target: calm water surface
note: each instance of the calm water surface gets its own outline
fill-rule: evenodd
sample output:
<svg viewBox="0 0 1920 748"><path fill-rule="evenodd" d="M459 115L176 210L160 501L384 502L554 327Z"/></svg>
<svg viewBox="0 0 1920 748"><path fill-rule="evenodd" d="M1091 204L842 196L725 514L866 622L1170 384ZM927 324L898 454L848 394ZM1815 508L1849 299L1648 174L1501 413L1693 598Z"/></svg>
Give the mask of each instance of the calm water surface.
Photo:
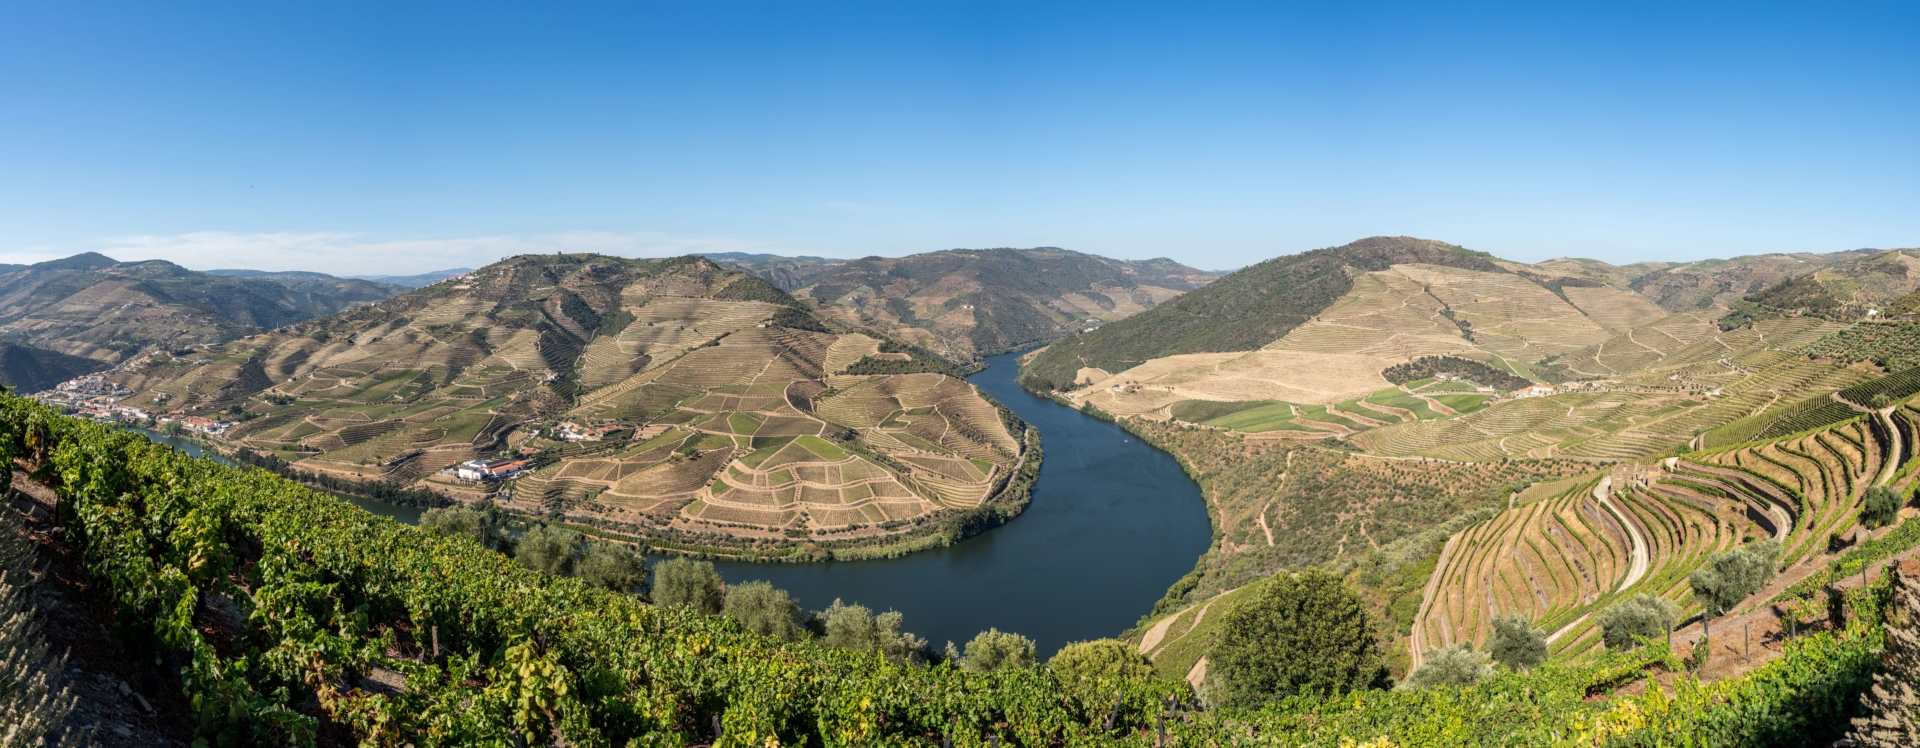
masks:
<svg viewBox="0 0 1920 748"><path fill-rule="evenodd" d="M1112 636L1132 626L1207 549L1212 535L1200 492L1171 456L1148 446L1116 426L1028 393L1015 384L1017 353L987 358L990 367L969 379L1041 431L1045 456L1030 507L1015 521L953 546L890 560L795 564L715 563L729 584L762 579L790 592L808 610L824 609L835 599L904 613L904 628L941 647L947 640L962 644L989 627L1033 637L1043 659L1071 641ZM421 510L365 499L341 497L374 513L417 525ZM194 443L147 431L148 436L198 456L202 451Z"/></svg>
<svg viewBox="0 0 1920 748"><path fill-rule="evenodd" d="M808 564L716 563L727 581L765 580L790 592L809 610L824 608L837 598L904 614L904 628L930 640L937 649L949 640L962 644L989 627L1033 637L1043 658L1072 641L1112 636L1132 626L1174 582L1191 569L1210 543L1211 531L1199 490L1170 455L1148 446L1118 427L1026 392L1015 383L1017 353L988 358L989 368L969 379L1041 431L1044 460L1030 507L1013 522L953 546L891 560Z"/></svg>

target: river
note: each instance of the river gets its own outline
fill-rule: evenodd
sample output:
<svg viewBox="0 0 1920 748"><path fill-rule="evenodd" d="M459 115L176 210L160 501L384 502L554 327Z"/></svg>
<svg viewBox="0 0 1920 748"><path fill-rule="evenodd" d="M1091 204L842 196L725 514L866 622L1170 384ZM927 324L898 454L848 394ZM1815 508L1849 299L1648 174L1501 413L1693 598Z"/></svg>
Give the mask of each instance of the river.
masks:
<svg viewBox="0 0 1920 748"><path fill-rule="evenodd" d="M765 580L792 593L807 610L824 608L837 598L904 614L903 628L930 640L937 649L949 640L961 645L990 627L1034 638L1043 659L1069 642L1113 636L1131 627L1210 547L1211 529L1199 490L1170 455L1148 446L1116 426L1026 392L1016 384L1017 353L987 358L990 367L969 379L1042 432L1044 458L1030 507L1012 522L955 545L889 560L776 565L744 563L716 563L727 581Z"/></svg>
<svg viewBox="0 0 1920 748"><path fill-rule="evenodd" d="M1042 432L1044 458L1030 507L1012 522L950 547L921 552L900 559L799 564L715 563L729 584L762 579L790 592L806 610L821 610L837 599L904 614L903 628L929 640L937 650L950 640L960 646L989 627L1033 638L1043 659L1069 642L1113 636L1131 627L1207 551L1212 534L1200 492L1174 459L1113 425L1027 392L1017 385L1017 353L987 358L990 367L969 379ZM344 495L340 497L374 513L417 525L420 510ZM150 437L199 455L197 444L147 431Z"/></svg>

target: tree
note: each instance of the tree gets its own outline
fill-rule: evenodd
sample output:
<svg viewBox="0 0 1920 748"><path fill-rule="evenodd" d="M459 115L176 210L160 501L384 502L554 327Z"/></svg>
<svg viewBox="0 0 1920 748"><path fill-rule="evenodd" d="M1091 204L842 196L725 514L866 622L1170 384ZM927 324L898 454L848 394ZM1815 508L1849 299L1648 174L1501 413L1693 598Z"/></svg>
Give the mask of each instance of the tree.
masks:
<svg viewBox="0 0 1920 748"><path fill-rule="evenodd" d="M1868 489L1863 496L1863 507L1859 516L1860 524L1870 529L1877 529L1893 522L1904 502L1899 492L1890 486L1875 486Z"/></svg>
<svg viewBox="0 0 1920 748"><path fill-rule="evenodd" d="M1773 577L1780 550L1779 542L1769 539L1754 542L1740 548L1717 554L1702 568L1689 574L1689 580L1697 599L1702 601L1706 618L1711 618L1725 613L1765 585Z"/></svg>
<svg viewBox="0 0 1920 748"><path fill-rule="evenodd" d="M991 672L1003 669L1028 667L1036 663L1035 644L1032 640L1014 633L998 631L995 627L982 632L967 644L960 666L970 672Z"/></svg>
<svg viewBox="0 0 1920 748"><path fill-rule="evenodd" d="M449 536L465 536L473 539L483 547L490 547L491 533L483 516L478 512L462 508L450 508L446 509L431 509L422 515L419 527Z"/></svg>
<svg viewBox="0 0 1920 748"><path fill-rule="evenodd" d="M710 562L681 558L673 558L656 564L653 571L652 599L655 604L665 607L686 607L705 614L718 614L723 610L725 583Z"/></svg>
<svg viewBox="0 0 1920 748"><path fill-rule="evenodd" d="M1069 644L1048 661L1047 668L1059 682L1076 691L1105 690L1109 684L1146 682L1154 676L1150 661L1127 643L1112 639L1099 639Z"/></svg>
<svg viewBox="0 0 1920 748"><path fill-rule="evenodd" d="M725 593L724 612L738 621L749 631L791 642L806 638L808 633L801 623L801 607L786 591L776 588L764 581L753 581L733 586Z"/></svg>
<svg viewBox="0 0 1920 748"><path fill-rule="evenodd" d="M859 605L847 605L837 598L827 609L816 614L816 622L822 631L822 644L847 650L877 652L890 661L905 664L924 661L925 640L899 630L903 620L902 614L892 611L876 616L866 607Z"/></svg>
<svg viewBox="0 0 1920 748"><path fill-rule="evenodd" d="M648 574L645 558L637 551L625 545L605 542L594 542L589 545L586 552L576 564L576 573L586 584L619 592L644 592L647 586Z"/></svg>
<svg viewBox="0 0 1920 748"><path fill-rule="evenodd" d="M1547 633L1532 626L1526 617L1518 615L1496 617L1492 624L1493 632L1487 647L1492 660L1513 670L1532 668L1544 662L1548 657Z"/></svg>
<svg viewBox="0 0 1920 748"><path fill-rule="evenodd" d="M1854 719L1850 737L1855 745L1865 748L1894 748L1920 745L1920 582L1898 572L1897 565L1888 567L1893 574L1894 602L1889 611L1880 673L1875 674L1873 685L1861 697L1869 716Z"/></svg>
<svg viewBox="0 0 1920 748"><path fill-rule="evenodd" d="M1639 640L1660 638L1670 631L1680 612L1679 606L1670 600L1643 593L1604 609L1596 618L1596 622L1602 628L1604 644L1615 649L1629 649L1637 647Z"/></svg>
<svg viewBox="0 0 1920 748"><path fill-rule="evenodd" d="M1249 597L1235 604L1224 616L1221 638L1208 656L1216 687L1215 699L1228 706L1254 706L1279 696L1291 695L1305 688L1319 692L1340 693L1385 685L1387 673L1373 618L1361 599L1334 576L1318 569L1298 574L1282 574L1262 583Z"/></svg>
<svg viewBox="0 0 1920 748"><path fill-rule="evenodd" d="M1445 648L1430 648L1426 650L1422 666L1413 672L1400 687L1404 689L1415 690L1443 685L1456 686L1473 686L1494 674L1488 654L1474 649L1468 643L1459 643Z"/></svg>
<svg viewBox="0 0 1920 748"><path fill-rule="evenodd" d="M523 535L515 551L515 557L523 566L557 576L566 576L573 573L576 553L581 541L581 535L575 531L538 524Z"/></svg>

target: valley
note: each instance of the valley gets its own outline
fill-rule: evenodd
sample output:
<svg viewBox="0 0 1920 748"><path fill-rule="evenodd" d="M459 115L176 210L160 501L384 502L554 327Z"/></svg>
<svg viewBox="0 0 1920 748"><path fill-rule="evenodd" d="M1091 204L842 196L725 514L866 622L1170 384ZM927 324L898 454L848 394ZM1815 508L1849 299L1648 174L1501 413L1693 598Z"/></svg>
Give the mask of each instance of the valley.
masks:
<svg viewBox="0 0 1920 748"><path fill-rule="evenodd" d="M1825 571L1913 555L1920 538L1909 526L1920 436L1920 369L1908 370L1920 328L1898 305L1908 291L1892 281L1853 284L1846 274L1905 267L1901 251L1621 268L1572 259L1526 266L1439 242L1388 237L1282 258L1215 279L1186 275L1187 291L1136 284L1151 304L1101 306L1117 285L1047 296L1025 286L991 287L991 262L1081 261L1041 250L1001 250L907 262L783 263L780 258L632 260L592 255L521 256L359 308L191 348L146 352L103 375L111 407L200 430L208 444L284 473L505 512L531 528L560 528L658 553L710 557L730 585L770 579L809 606L835 608L846 595L908 613L917 630L956 640L981 627L1016 626L1051 653L1077 637L1116 633L1165 687L1212 693L1233 617L1281 581L1323 573L1353 594L1378 639L1385 673L1406 683L1452 652L1490 648L1511 615L1538 629L1553 668L1615 668L1623 656L1608 617L1627 604L1670 604L1674 645L1700 642L1703 671L1732 684L1793 659L1782 629L1842 636L1841 620L1811 613ZM1776 547L1768 584L1730 606L1709 610L1698 577L1725 556ZM1774 285L1727 301L1727 289L1779 273L1787 263L1820 265L1818 290L1787 306ZM1733 619L1777 634L1743 644L1737 664L1704 643ZM1877 491L1902 497L1891 522L1865 525ZM1658 664L1636 663L1614 698L1656 682ZM1023 355L1001 353L984 375L978 355L1016 340L1046 345ZM944 326L918 306L936 301L973 325ZM1175 465L1197 484L1199 503L1186 498ZM760 566L759 561L859 562Z"/></svg>

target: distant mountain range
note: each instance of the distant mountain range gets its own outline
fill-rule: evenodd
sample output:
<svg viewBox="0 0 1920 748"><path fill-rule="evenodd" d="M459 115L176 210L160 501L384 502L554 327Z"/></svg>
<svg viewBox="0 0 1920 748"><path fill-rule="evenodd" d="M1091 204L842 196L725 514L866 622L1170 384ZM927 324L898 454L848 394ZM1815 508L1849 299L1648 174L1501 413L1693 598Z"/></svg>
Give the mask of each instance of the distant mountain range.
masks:
<svg viewBox="0 0 1920 748"><path fill-rule="evenodd" d="M306 271L264 271L245 269L218 269L203 271L209 274L232 277L272 280L286 282L333 280L360 280L385 285L399 286L405 291L426 286L448 278L471 272L471 268L454 268L413 275L343 276L334 276L322 273Z"/></svg>
<svg viewBox="0 0 1920 748"><path fill-rule="evenodd" d="M162 260L123 263L95 252L0 271L0 339L115 364L145 349L219 343L248 334L390 298L406 290L397 286L307 273L273 274L281 277L236 277L193 271Z"/></svg>
<svg viewBox="0 0 1920 748"><path fill-rule="evenodd" d="M466 274L472 272L472 268L453 268L412 275L346 276L352 278L396 285L412 289L428 286L446 279Z"/></svg>

